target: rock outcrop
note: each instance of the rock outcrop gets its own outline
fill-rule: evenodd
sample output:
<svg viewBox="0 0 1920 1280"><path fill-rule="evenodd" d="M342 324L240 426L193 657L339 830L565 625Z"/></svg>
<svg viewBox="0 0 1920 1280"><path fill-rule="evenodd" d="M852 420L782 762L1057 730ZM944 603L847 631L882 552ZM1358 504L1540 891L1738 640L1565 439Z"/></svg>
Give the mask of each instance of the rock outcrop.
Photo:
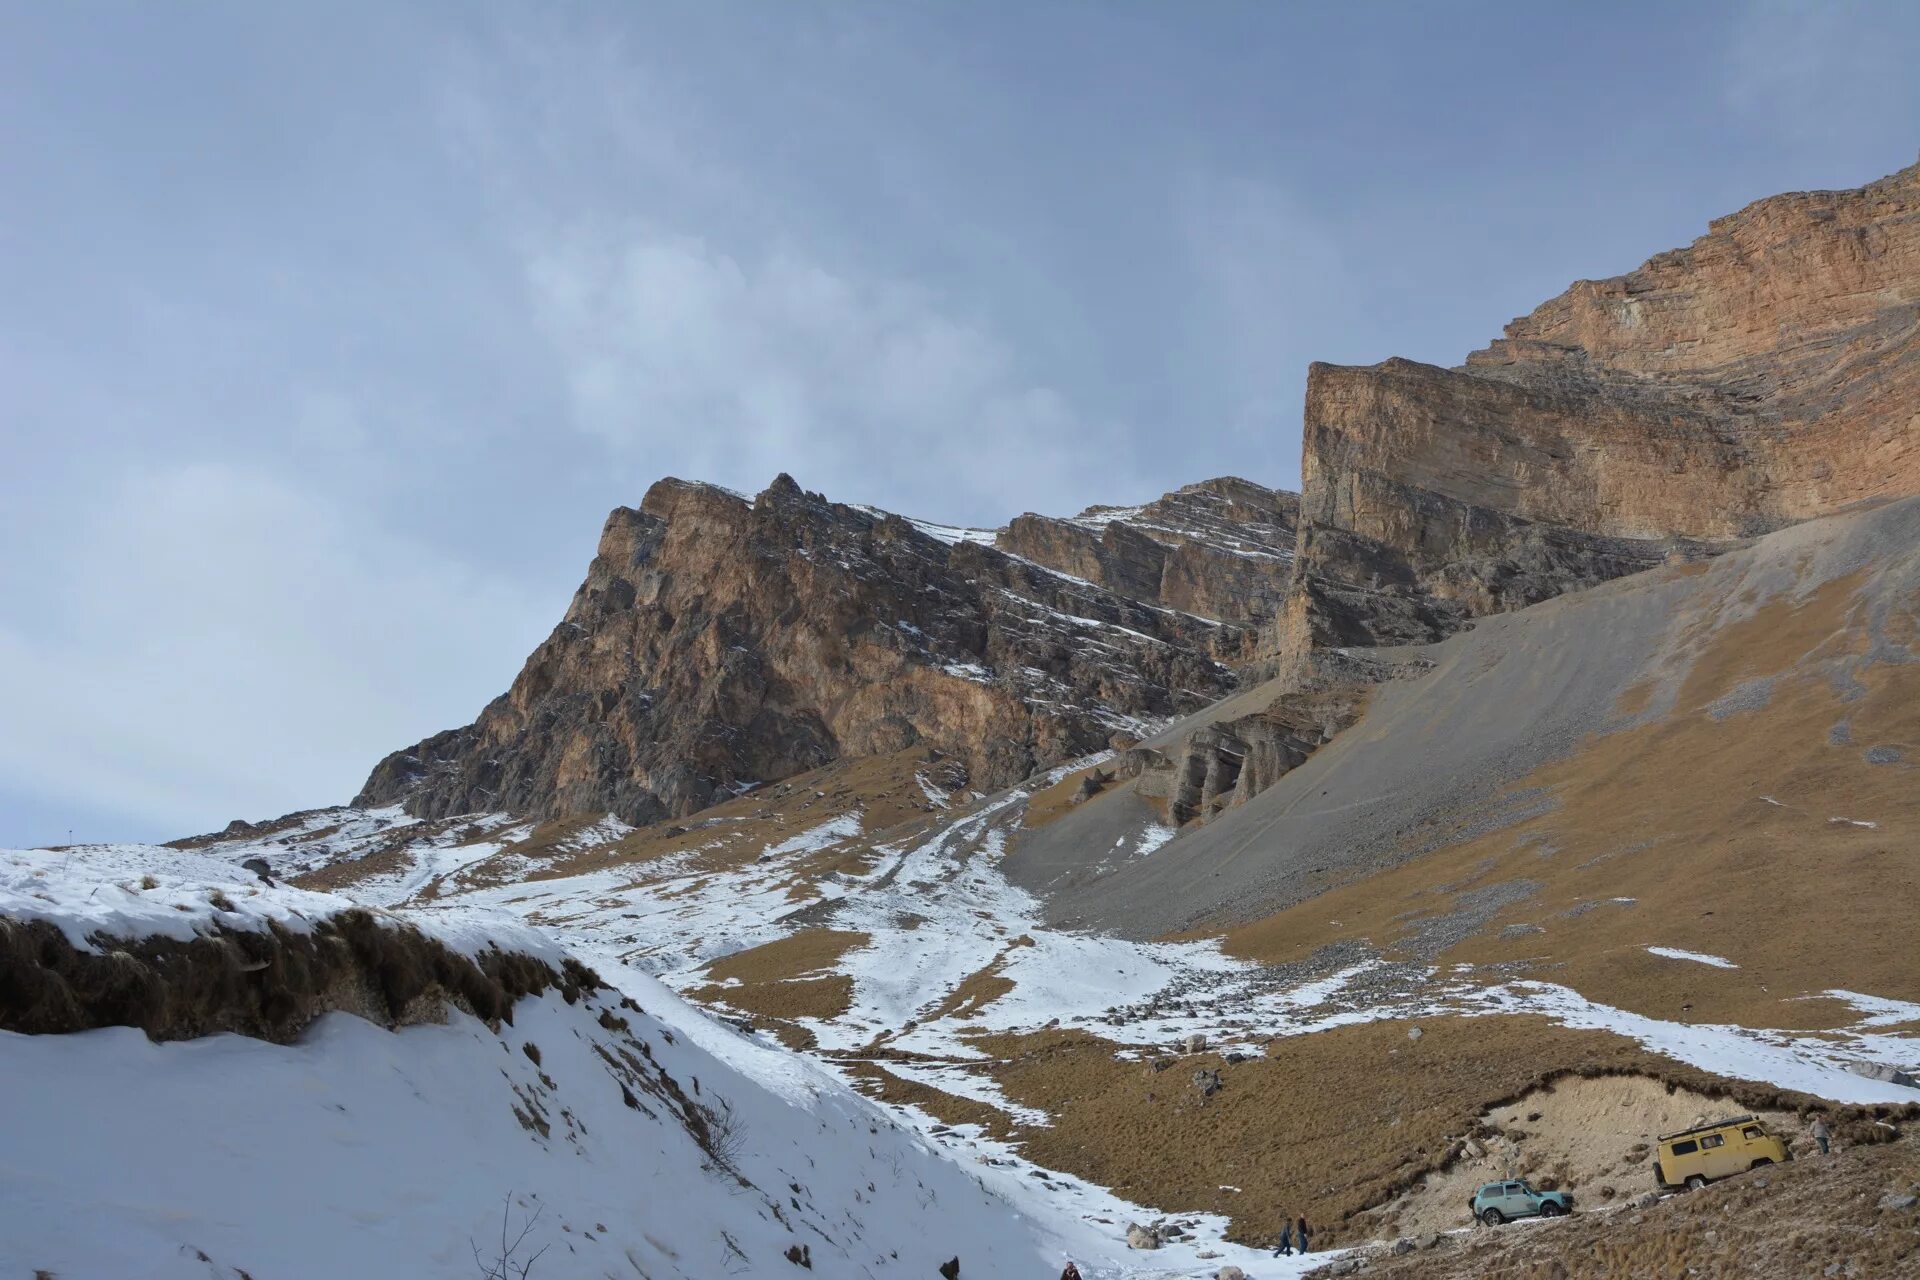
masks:
<svg viewBox="0 0 1920 1280"><path fill-rule="evenodd" d="M1856 190L1777 195L1717 221L1691 247L1659 255L1626 276L1582 282L1507 327L1505 336L1451 370L1394 358L1373 367L1311 366L1308 385L1295 572L1247 676L1274 676L1256 707L1245 696L1133 764L1177 819L1206 818L1257 793L1359 714L1369 682L1416 667L1370 659L1368 649L1437 641L1472 621L1674 560L1704 557L1780 527L1861 503L1920 492L1920 164Z"/></svg>
<svg viewBox="0 0 1920 1280"><path fill-rule="evenodd" d="M1015 518L995 539L1001 549L1132 597L1208 618L1254 626L1277 615L1291 579L1299 496L1228 476L1188 486L1153 502L1135 508L1093 507L1070 519L1028 514Z"/></svg>
<svg viewBox="0 0 1920 1280"><path fill-rule="evenodd" d="M1564 592L1866 501L1913 493L1920 480L1920 164L1856 190L1777 195L1717 221L1691 247L1662 254L1622 277L1582 282L1507 327L1505 336L1451 370L1396 359L1368 368L1312 366L1306 404L1298 576L1267 651L1288 662L1317 647L1418 642L1442 637L1473 617L1525 606Z"/></svg>
<svg viewBox="0 0 1920 1280"><path fill-rule="evenodd" d="M960 531L827 501L783 476L753 500L711 485L662 480L636 508L610 515L595 558L564 620L530 657L512 687L474 722L388 756L374 770L356 804L402 803L420 817L497 809L542 818L611 812L634 824L689 814L752 786L848 756L878 755L926 742L959 757L977 789L1001 788L1045 767L1103 748L1116 734L1135 739L1232 691L1238 680L1230 664L1253 651L1262 600L1278 605L1295 499L1239 481L1212 481L1136 509L1097 509L1051 526L1073 530L1049 540L1021 532Z"/></svg>

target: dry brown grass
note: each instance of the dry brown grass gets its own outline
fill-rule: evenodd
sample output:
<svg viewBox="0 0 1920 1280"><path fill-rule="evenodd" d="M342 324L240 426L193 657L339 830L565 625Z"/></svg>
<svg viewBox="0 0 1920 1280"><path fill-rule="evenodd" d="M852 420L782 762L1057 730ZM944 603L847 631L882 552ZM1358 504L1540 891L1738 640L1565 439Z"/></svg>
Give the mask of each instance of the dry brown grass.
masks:
<svg viewBox="0 0 1920 1280"><path fill-rule="evenodd" d="M541 960L491 949L471 959L405 924L353 909L313 924L310 932L296 933L271 923L266 931L219 931L184 941L158 937L114 941L100 952L77 951L51 924L0 919L0 1029L30 1034L57 1034L115 1025L138 1027L154 1040L177 1040L227 1031L286 1044L323 1013L342 1010L389 1027L443 1019L448 1005L461 1008L491 1023L511 1022L513 1006L522 997L558 987L569 1003L603 985L593 973L569 958L557 972Z"/></svg>
<svg viewBox="0 0 1920 1280"><path fill-rule="evenodd" d="M831 1019L843 1016L851 1006L853 981L843 974L828 977L732 986L710 985L688 992L688 997L705 1005L724 1005L743 1012L788 1021L799 1018Z"/></svg>
<svg viewBox="0 0 1920 1280"><path fill-rule="evenodd" d="M1018 1133L1025 1154L1042 1165L1071 1172L1144 1204L1172 1212L1213 1211L1231 1216L1235 1238L1257 1242L1285 1214L1304 1215L1320 1226L1325 1243L1365 1234L1342 1224L1368 1206L1383 1204L1459 1155L1458 1143L1486 1110L1568 1075L1639 1074L1666 1080L1743 1109L1792 1108L1807 1100L1761 1086L1736 1085L1655 1055L1611 1033L1568 1029L1538 1016L1422 1018L1422 1038L1411 1042L1405 1021L1370 1022L1276 1041L1266 1057L1230 1065L1214 1053L1178 1058L1163 1072L1137 1061L1115 1061L1115 1044L1072 1030L978 1038L975 1044L1002 1060L992 1074L1011 1101L1052 1115L1053 1125ZM1220 1069L1225 1088L1208 1100L1191 1085L1191 1072L1201 1066Z"/></svg>
<svg viewBox="0 0 1920 1280"><path fill-rule="evenodd" d="M1022 823L1025 828L1034 829L1043 827L1060 818L1074 807L1073 799L1082 781L1096 772L1109 777L1114 775L1114 765L1110 762L1104 765L1075 771L1051 786L1034 793L1026 803ZM1117 780L1109 783L1109 789L1121 783Z"/></svg>
<svg viewBox="0 0 1920 1280"><path fill-rule="evenodd" d="M705 1004L723 1006L790 1024L797 1018L831 1019L844 1015L851 1004L853 986L850 977L829 972L848 952L872 941L867 933L813 928L727 957L708 965L706 972L713 982L688 993L689 997ZM790 1035L805 1029L790 1025Z"/></svg>
<svg viewBox="0 0 1920 1280"><path fill-rule="evenodd" d="M908 1080L887 1070L883 1061L865 1060L846 1060L838 1064L864 1093L888 1104L915 1107L947 1125L977 1125L991 1137L1005 1141L1015 1136L1015 1128L1004 1112L979 1101L943 1092L917 1081Z"/></svg>
<svg viewBox="0 0 1920 1280"><path fill-rule="evenodd" d="M1866 764L1861 754L1871 744L1920 744L1920 665L1876 665L1859 674L1858 696L1842 697L1821 664L1861 649L1866 638L1854 579L1832 581L1801 604L1776 599L1747 621L1697 636L1698 654L1680 686L1673 713L1641 727L1592 738L1569 759L1547 765L1515 785L1550 790L1559 806L1548 814L1409 863L1228 933L1229 950L1268 961L1294 960L1337 938L1364 937L1387 948L1416 928L1417 918L1447 912L1462 893L1522 878L1540 883L1539 894L1506 909L1442 961L1554 964L1553 978L1607 1003L1670 1019L1791 1027L1836 1026L1855 1016L1837 1001L1799 998L1837 986L1906 1000L1920 998L1920 874L1909 852L1920 838L1920 792L1907 768ZM1768 705L1715 720L1701 710L1747 679L1777 677ZM1648 955L1653 944L1723 956L1741 967L1734 971ZM1829 732L1842 719L1851 723L1851 741L1837 745ZM1830 824L1834 815L1876 822L1873 829ZM1501 938L1510 923L1543 930Z"/></svg>
<svg viewBox="0 0 1920 1280"><path fill-rule="evenodd" d="M938 814L916 780L922 774L956 786L965 781L957 763L934 749L921 747L885 755L835 762L712 807L684 819L644 827L614 842L587 849L554 851L525 879L545 880L625 867L644 873L646 865L674 855L689 855L690 861L680 870L726 872L750 865L764 850L846 813L859 810L866 838L803 860L795 869L795 883L802 886L831 871L865 871L870 863L874 835ZM507 852L526 855L531 847L522 843Z"/></svg>
<svg viewBox="0 0 1920 1280"><path fill-rule="evenodd" d="M825 929L807 929L773 942L738 952L710 964L705 972L718 983L734 980L750 984L777 982L815 975L832 968L850 951L869 944L872 936L863 932Z"/></svg>

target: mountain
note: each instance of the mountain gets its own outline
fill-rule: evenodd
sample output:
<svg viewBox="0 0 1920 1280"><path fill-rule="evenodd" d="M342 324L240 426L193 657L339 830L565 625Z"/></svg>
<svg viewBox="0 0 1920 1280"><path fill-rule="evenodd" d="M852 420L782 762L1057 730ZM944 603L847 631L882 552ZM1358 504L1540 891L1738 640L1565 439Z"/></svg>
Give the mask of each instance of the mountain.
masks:
<svg viewBox="0 0 1920 1280"><path fill-rule="evenodd" d="M1296 498L1230 477L1192 486L1137 508L1092 508L1071 520L1024 515L1002 531L954 529L828 501L783 476L752 500L715 486L664 479L635 508L616 509L564 620L530 657L512 686L472 723L392 754L377 765L355 804L400 804L421 817L500 809L540 817L612 814L636 824L683 816L747 790L839 759L934 745L963 763L974 786L997 790L1051 765L1142 735L1229 692L1289 581Z"/></svg>
<svg viewBox="0 0 1920 1280"><path fill-rule="evenodd" d="M1659 255L1625 276L1582 282L1507 327L1506 335L1452 370L1396 359L1372 367L1311 366L1307 388L1297 564L1285 604L1262 639L1263 671L1284 677L1258 699L1241 698L1134 765L1159 773L1153 788L1202 821L1259 793L1348 723L1375 683L1405 672L1403 663L1374 663L1372 651L1436 641L1479 619L1677 560L1697 560L1792 523L1920 490L1920 164L1858 189L1773 196L1719 221L1688 248Z"/></svg>
<svg viewBox="0 0 1920 1280"><path fill-rule="evenodd" d="M108 1129L192 1142L188 1061L235 1102L220 1111L246 1140L214 1148L225 1195L273 1185L270 1139L327 1176L327 1215L388 1219L350 1174L434 1211L411 1241L439 1267L482 1220L482 1190L527 1171L563 1245L653 1274L730 1274L738 1241L756 1271L919 1275L965 1233L962 1274L1046 1274L1070 1248L1090 1278L1299 1275L1318 1264L1256 1255L1282 1217L1308 1216L1339 1275L1795 1274L1809 1253L1837 1274L1905 1274L1920 1256L1920 967L1920 468L1919 167L1857 189L1765 199L1621 278L1577 284L1453 370L1402 362L1310 373L1302 495L1220 478L1145 503L964 531L829 501L783 477L755 498L671 479L613 515L569 615L474 723L388 757L356 801L140 850L101 847L0 856L0 1074L60 1076L59 1112L125 1096ZM152 1236L184 1259L218 1225L222 1262L274 1254L216 1201L147 1203L165 1170L139 1164L140 1143L94 1149L37 1118L9 1189L36 1249L7 1261L42 1270L97 1205L112 1209L111 1242ZM1650 1158L1658 1135L1738 1113L1779 1132L1798 1162L1663 1197ZM1574 1188L1571 1222L1469 1230L1461 1209L1480 1183L1518 1176ZM713 1196L707 1090L751 1112L774 1149ZM438 1199L411 1154L387 1160L383 1132L445 1145L462 1170ZM610 1087L615 1063L692 1106L633 1111ZM267 1221L303 1208L269 1189L248 1202ZM672 1189L619 1200L653 1168ZM289 1026L324 1007L325 1036ZM308 1115L314 1090L345 1111ZM783 1251L811 1234L811 1266Z"/></svg>

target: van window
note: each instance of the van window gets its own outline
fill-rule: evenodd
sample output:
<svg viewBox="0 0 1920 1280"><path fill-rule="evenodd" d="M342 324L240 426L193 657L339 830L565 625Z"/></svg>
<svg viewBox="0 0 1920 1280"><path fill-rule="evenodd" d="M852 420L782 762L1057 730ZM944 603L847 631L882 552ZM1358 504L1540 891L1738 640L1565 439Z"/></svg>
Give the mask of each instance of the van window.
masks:
<svg viewBox="0 0 1920 1280"><path fill-rule="evenodd" d="M1723 1146L1725 1140L1723 1135L1717 1134L1713 1134L1703 1137L1700 1141L1701 1147L1709 1149Z"/></svg>
<svg viewBox="0 0 1920 1280"><path fill-rule="evenodd" d="M1758 1140L1766 1136L1764 1130L1757 1125L1745 1127L1742 1131L1743 1138L1750 1140Z"/></svg>
<svg viewBox="0 0 1920 1280"><path fill-rule="evenodd" d="M1698 1149L1698 1145L1693 1139L1674 1143L1672 1147L1672 1153L1677 1156L1694 1153Z"/></svg>

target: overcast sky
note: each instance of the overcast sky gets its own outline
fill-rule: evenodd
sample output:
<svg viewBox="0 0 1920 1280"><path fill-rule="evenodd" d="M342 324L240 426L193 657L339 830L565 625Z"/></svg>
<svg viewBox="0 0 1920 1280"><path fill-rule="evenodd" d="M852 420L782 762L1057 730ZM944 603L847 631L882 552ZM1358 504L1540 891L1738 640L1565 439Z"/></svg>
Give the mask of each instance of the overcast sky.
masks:
<svg viewBox="0 0 1920 1280"><path fill-rule="evenodd" d="M1920 136L1920 5L1041 3L112 4L0 3L0 842L169 837L347 799L383 752L471 719L561 615L607 511L669 473L758 492L780 470L833 497L965 524L1137 499L1223 472L1294 486L1305 365L1404 356L1450 364L1575 278L1620 273L1753 199L1784 189L1854 185L1914 161Z"/></svg>

